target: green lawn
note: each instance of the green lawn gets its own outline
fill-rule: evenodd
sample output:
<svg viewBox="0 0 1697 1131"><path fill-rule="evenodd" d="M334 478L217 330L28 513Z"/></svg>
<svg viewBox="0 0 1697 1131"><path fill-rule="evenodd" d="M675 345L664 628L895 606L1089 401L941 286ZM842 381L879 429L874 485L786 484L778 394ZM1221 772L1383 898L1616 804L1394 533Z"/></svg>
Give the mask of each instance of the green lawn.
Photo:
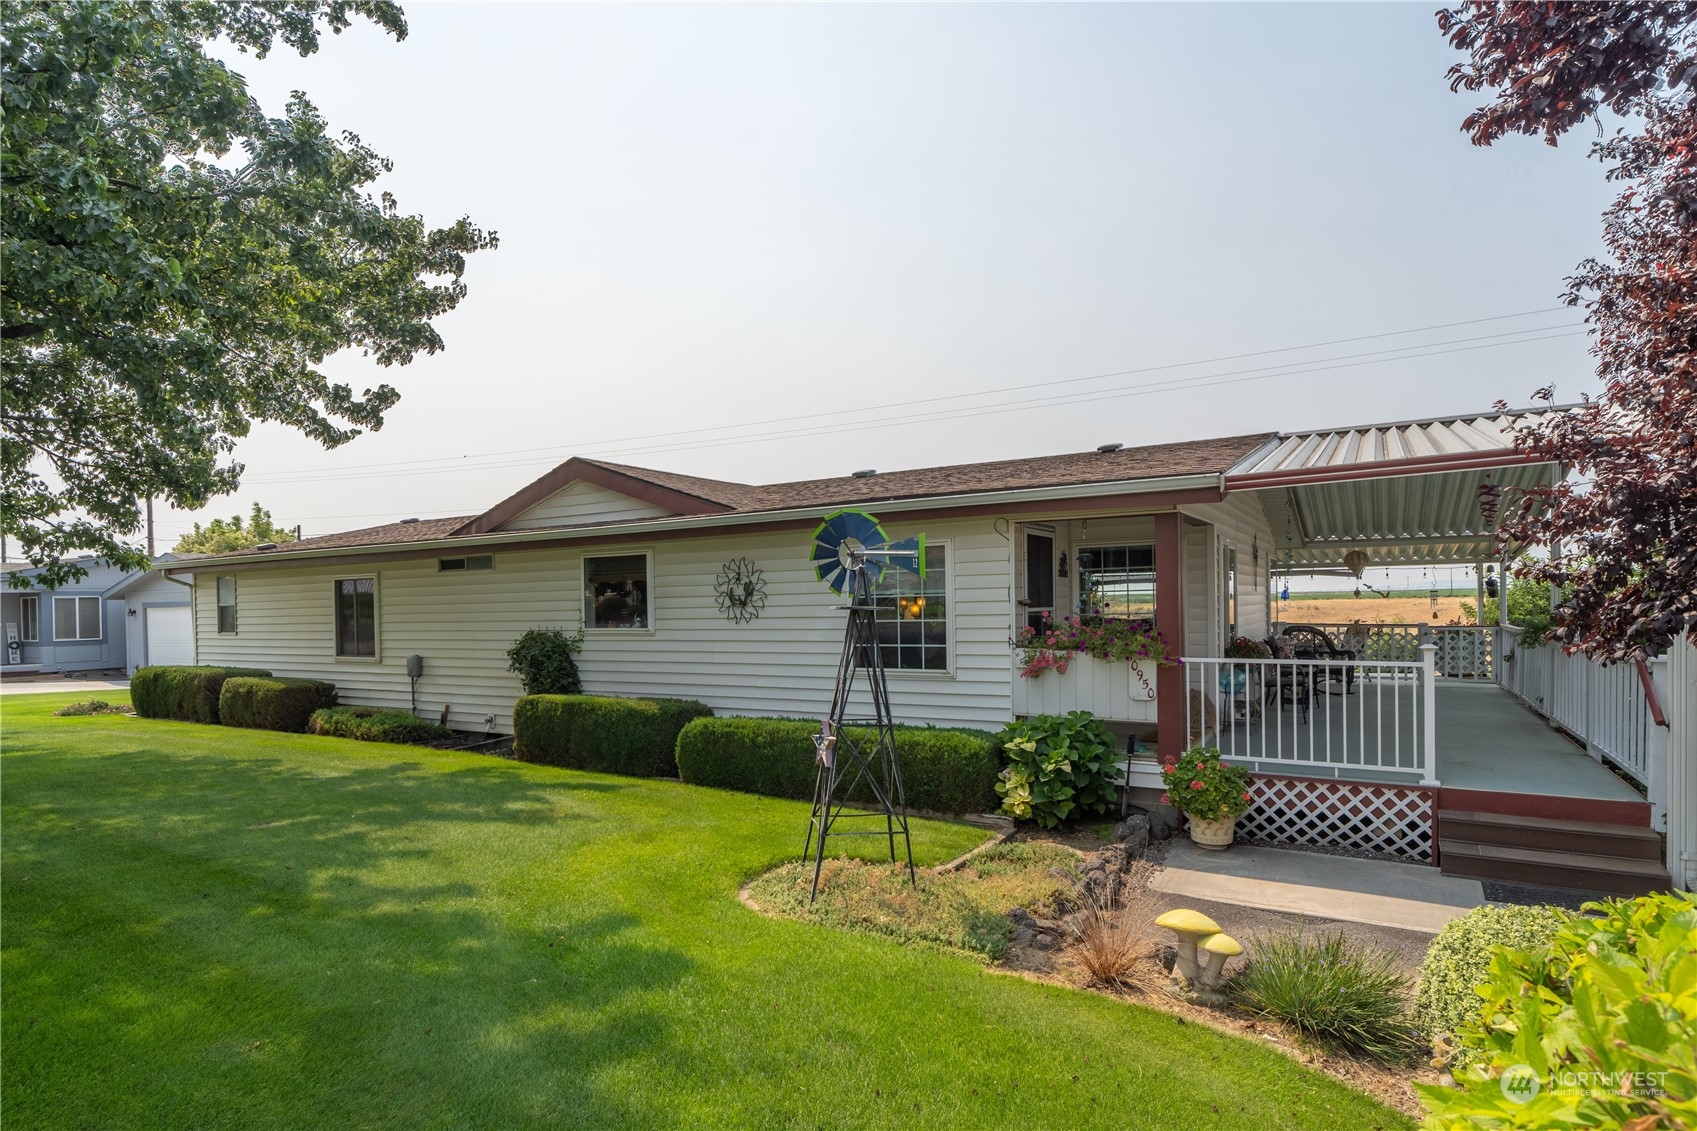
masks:
<svg viewBox="0 0 1697 1131"><path fill-rule="evenodd" d="M962 957L755 915L734 898L740 883L799 851L808 813L802 804L415 749L115 717L54 719L48 712L78 695L4 699L3 829L0 1094L7 1126L177 1128L698 1126L939 1127L1403 1128L1407 1120L1271 1051L1120 1002L996 975ZM915 848L926 863L954 856L981 835L963 826L919 823Z"/></svg>

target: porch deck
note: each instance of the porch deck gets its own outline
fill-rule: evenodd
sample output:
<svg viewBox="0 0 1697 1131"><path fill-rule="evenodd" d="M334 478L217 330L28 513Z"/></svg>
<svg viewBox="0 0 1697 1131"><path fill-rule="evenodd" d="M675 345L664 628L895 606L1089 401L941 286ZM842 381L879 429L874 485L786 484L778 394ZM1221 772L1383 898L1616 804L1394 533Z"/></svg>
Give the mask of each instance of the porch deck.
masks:
<svg viewBox="0 0 1697 1131"><path fill-rule="evenodd" d="M1642 795L1492 683L1440 679L1436 684L1436 777L1444 788L1642 802ZM1379 697L1369 685L1357 687L1346 708L1343 695L1316 694L1307 723L1288 705L1281 710L1269 706L1264 726L1278 735L1270 738L1262 728L1226 723L1221 734L1208 736L1226 755L1251 760L1264 772L1318 777L1314 767L1279 768L1277 759L1263 756L1279 740L1285 750L1322 749L1348 732L1382 735L1383 743L1407 754L1413 768L1418 714L1394 696ZM1411 783L1410 777L1364 768L1340 750L1338 775L1351 780Z"/></svg>

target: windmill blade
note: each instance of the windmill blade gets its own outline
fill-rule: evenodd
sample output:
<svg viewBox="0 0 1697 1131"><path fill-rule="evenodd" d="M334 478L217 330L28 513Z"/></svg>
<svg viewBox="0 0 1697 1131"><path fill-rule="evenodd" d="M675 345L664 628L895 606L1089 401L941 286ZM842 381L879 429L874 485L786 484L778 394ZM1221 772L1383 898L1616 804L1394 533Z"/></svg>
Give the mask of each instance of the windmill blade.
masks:
<svg viewBox="0 0 1697 1131"><path fill-rule="evenodd" d="M885 545L882 549L884 553L893 555L882 559L889 565L907 572L916 574L922 581L925 576L925 534L915 536Z"/></svg>

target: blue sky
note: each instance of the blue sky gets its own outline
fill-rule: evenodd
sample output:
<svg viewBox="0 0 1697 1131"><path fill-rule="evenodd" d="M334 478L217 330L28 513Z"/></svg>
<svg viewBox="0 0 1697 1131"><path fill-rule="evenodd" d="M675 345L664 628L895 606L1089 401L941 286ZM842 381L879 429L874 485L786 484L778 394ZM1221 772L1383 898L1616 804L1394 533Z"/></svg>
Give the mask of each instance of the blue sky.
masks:
<svg viewBox="0 0 1697 1131"><path fill-rule="evenodd" d="M358 25L310 58L229 56L268 108L302 88L338 129L349 129L396 162L382 186L435 224L466 214L501 233L501 249L473 257L465 304L438 324L448 350L394 371L338 356L330 369L357 387L387 379L404 393L384 429L329 454L287 430L261 427L240 447L247 485L207 513L243 512L255 498L311 535L397 519L479 511L574 452L723 478L769 481L1269 430L1370 422L1485 409L1554 381L1563 400L1595 387L1577 312L1556 309L1565 275L1599 248L1599 217L1610 191L1578 136L1557 150L1524 138L1477 150L1458 129L1479 96L1449 93L1444 75L1455 56L1436 31L1432 5L655 6L411 4L404 43ZM1498 320L1197 366L1196 361L1488 318ZM164 511L158 525L165 546L197 516ZM1138 384L1178 378L1193 384L1121 396ZM1007 405L1067 393L1088 394L1069 404ZM1357 355L1423 345L1430 356Z"/></svg>

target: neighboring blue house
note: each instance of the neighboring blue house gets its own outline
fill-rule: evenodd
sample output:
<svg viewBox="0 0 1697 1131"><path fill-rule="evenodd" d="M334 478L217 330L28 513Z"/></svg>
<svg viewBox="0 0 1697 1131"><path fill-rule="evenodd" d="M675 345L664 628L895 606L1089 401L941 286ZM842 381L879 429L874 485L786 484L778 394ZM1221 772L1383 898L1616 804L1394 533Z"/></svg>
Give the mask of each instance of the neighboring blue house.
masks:
<svg viewBox="0 0 1697 1131"><path fill-rule="evenodd" d="M147 663L194 663L190 588L155 571L127 572L92 558L77 559L87 575L54 591L34 584L40 570L28 567L7 569L5 585L0 586L0 674L47 673L120 669L130 672ZM158 559L162 565L176 560L170 554Z"/></svg>

